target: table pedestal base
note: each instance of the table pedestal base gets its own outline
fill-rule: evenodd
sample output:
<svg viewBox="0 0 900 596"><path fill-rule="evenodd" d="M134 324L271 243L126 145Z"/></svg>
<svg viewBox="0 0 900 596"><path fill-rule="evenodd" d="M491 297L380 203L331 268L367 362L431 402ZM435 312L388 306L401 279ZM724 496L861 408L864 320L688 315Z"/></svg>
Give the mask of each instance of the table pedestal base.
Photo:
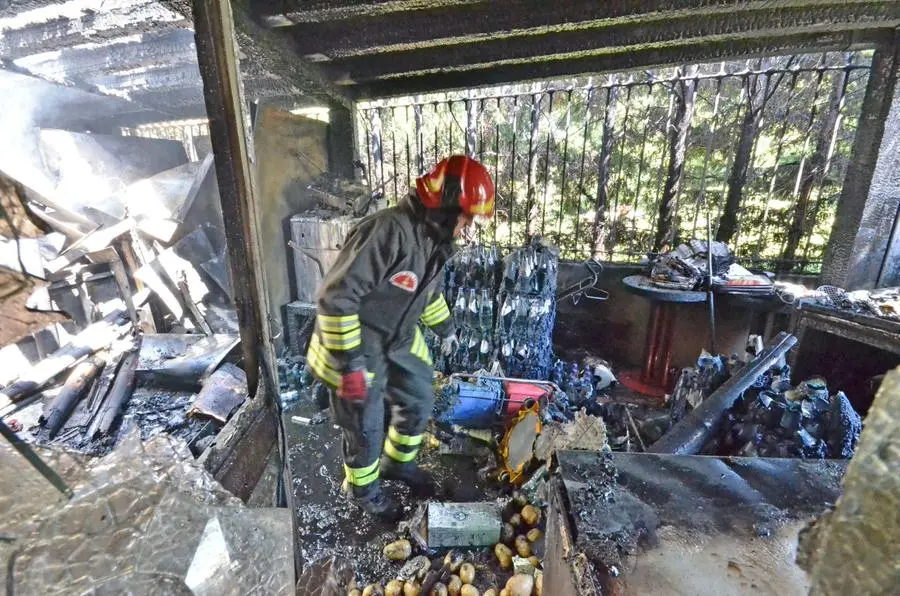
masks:
<svg viewBox="0 0 900 596"><path fill-rule="evenodd" d="M645 348L644 366L641 371L626 372L620 375L620 380L622 384L633 391L652 397L662 399L668 392L673 379L670 373L672 356L671 349L676 316L675 306L671 303L653 301Z"/></svg>
<svg viewBox="0 0 900 596"><path fill-rule="evenodd" d="M642 381L643 373L637 370L622 372L618 377L619 382L632 391L647 396L662 400L668 392L666 388L647 383Z"/></svg>

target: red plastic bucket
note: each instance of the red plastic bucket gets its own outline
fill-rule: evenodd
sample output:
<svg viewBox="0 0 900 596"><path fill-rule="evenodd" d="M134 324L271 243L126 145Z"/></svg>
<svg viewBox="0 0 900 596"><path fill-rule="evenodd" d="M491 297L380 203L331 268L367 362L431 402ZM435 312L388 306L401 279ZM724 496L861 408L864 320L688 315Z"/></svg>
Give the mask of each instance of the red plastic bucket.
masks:
<svg viewBox="0 0 900 596"><path fill-rule="evenodd" d="M539 400L542 397L550 393L551 386L532 383L513 381L506 381L504 384L504 390L507 396L506 411L506 416L511 418L521 409L526 402Z"/></svg>

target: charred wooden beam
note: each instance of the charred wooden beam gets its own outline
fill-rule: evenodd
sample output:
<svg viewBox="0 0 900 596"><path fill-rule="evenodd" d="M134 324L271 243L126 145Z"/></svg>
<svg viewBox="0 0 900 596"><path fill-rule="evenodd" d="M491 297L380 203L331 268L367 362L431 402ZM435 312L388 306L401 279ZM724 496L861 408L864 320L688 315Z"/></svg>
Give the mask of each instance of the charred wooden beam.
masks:
<svg viewBox="0 0 900 596"><path fill-rule="evenodd" d="M50 437L54 437L66 422L80 398L91 384L105 365L104 361L99 358L91 358L75 367L67 379L60 391L51 403L43 422L49 431Z"/></svg>
<svg viewBox="0 0 900 596"><path fill-rule="evenodd" d="M26 371L14 382L0 392L0 410L35 393L57 376L64 372L85 357L110 345L117 339L125 335L132 327L123 309L118 309L100 321L92 324L73 337L71 341Z"/></svg>
<svg viewBox="0 0 900 596"><path fill-rule="evenodd" d="M101 435L107 435L133 393L136 385L136 372L139 350L139 344L121 359L114 381L96 416L90 425L86 434L86 439L91 440Z"/></svg>
<svg viewBox="0 0 900 596"><path fill-rule="evenodd" d="M786 1L774 6L769 2L733 2L725 0L672 0L661 2L634 0L619 2L593 2L573 0L554 2L551 11L541 0L515 0L498 6L490 1L461 6L442 6L396 14L368 15L332 21L313 19L291 28L300 55L338 58L389 50L412 50L454 44L463 45L524 34L547 34L569 32L577 39L579 28L600 37L613 36L608 45L620 45L648 35L673 39L697 36L697 31L704 30L714 35L735 31L767 28L765 22L787 29L817 24L838 26L843 23L896 19L897 3L870 1L859 3L816 3ZM768 14L778 14L782 20L771 18Z"/></svg>
<svg viewBox="0 0 900 596"><path fill-rule="evenodd" d="M206 104L227 241L228 258L233 284L233 297L238 317L249 395L255 396L259 383L260 357L269 382L276 380L275 357L269 323L271 319L265 297L265 279L258 218L258 206L254 195L247 132L243 111L245 104L240 82L240 70L234 42L234 31L230 4L221 0L210 2L194 0L194 12L199 62L204 81Z"/></svg>
<svg viewBox="0 0 900 596"><path fill-rule="evenodd" d="M828 33L803 33L783 36L777 31L760 32L760 36L738 39L714 39L618 49L614 51L584 55L560 55L534 59L520 63L504 64L397 77L358 86L357 98L370 98L413 95L424 92L502 84L521 81L552 78L602 72L612 72L656 66L687 64L727 59L734 60L756 57L827 51L842 51L873 47L891 36L891 32L879 29Z"/></svg>
<svg viewBox="0 0 900 596"><path fill-rule="evenodd" d="M484 0L308 0L264 0L254 3L254 14L269 26L276 27L302 22L316 22L357 17L366 18L389 15L396 16L405 11L461 5L470 5L485 4Z"/></svg>
<svg viewBox="0 0 900 596"><path fill-rule="evenodd" d="M361 82L382 78L399 73L420 73L455 67L530 61L535 57L588 52L612 51L619 48L639 48L647 45L695 40L701 42L711 37L751 38L761 33L790 35L808 32L832 32L846 28L857 30L890 27L900 24L900 2L890 3L878 1L830 6L815 10L805 7L771 8L751 10L736 10L705 15L684 14L668 18L608 23L600 22L558 30L536 29L522 32L500 33L495 36L422 48L414 46L394 51L379 50L369 54L341 59L331 65L339 79Z"/></svg>

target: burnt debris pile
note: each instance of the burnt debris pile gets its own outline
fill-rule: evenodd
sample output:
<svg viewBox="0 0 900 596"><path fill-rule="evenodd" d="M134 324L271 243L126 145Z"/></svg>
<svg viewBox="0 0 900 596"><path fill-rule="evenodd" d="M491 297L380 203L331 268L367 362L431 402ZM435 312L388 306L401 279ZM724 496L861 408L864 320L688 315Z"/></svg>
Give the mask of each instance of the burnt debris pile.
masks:
<svg viewBox="0 0 900 596"><path fill-rule="evenodd" d="M744 395L726 415L726 423L718 439L717 449L720 454L745 456L846 459L852 457L862 429L862 419L841 390L831 394L824 378L813 377L795 386L791 386L789 366L773 369L758 379L756 386L747 391Z"/></svg>

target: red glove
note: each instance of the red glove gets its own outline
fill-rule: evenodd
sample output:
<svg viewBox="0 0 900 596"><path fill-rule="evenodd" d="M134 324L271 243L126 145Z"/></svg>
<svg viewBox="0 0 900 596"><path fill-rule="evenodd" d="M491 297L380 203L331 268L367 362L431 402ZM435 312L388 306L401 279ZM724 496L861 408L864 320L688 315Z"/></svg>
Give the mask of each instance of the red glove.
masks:
<svg viewBox="0 0 900 596"><path fill-rule="evenodd" d="M346 373L341 377L337 392L338 397L345 400L354 401L364 401L367 397L367 382L365 370L359 370Z"/></svg>

